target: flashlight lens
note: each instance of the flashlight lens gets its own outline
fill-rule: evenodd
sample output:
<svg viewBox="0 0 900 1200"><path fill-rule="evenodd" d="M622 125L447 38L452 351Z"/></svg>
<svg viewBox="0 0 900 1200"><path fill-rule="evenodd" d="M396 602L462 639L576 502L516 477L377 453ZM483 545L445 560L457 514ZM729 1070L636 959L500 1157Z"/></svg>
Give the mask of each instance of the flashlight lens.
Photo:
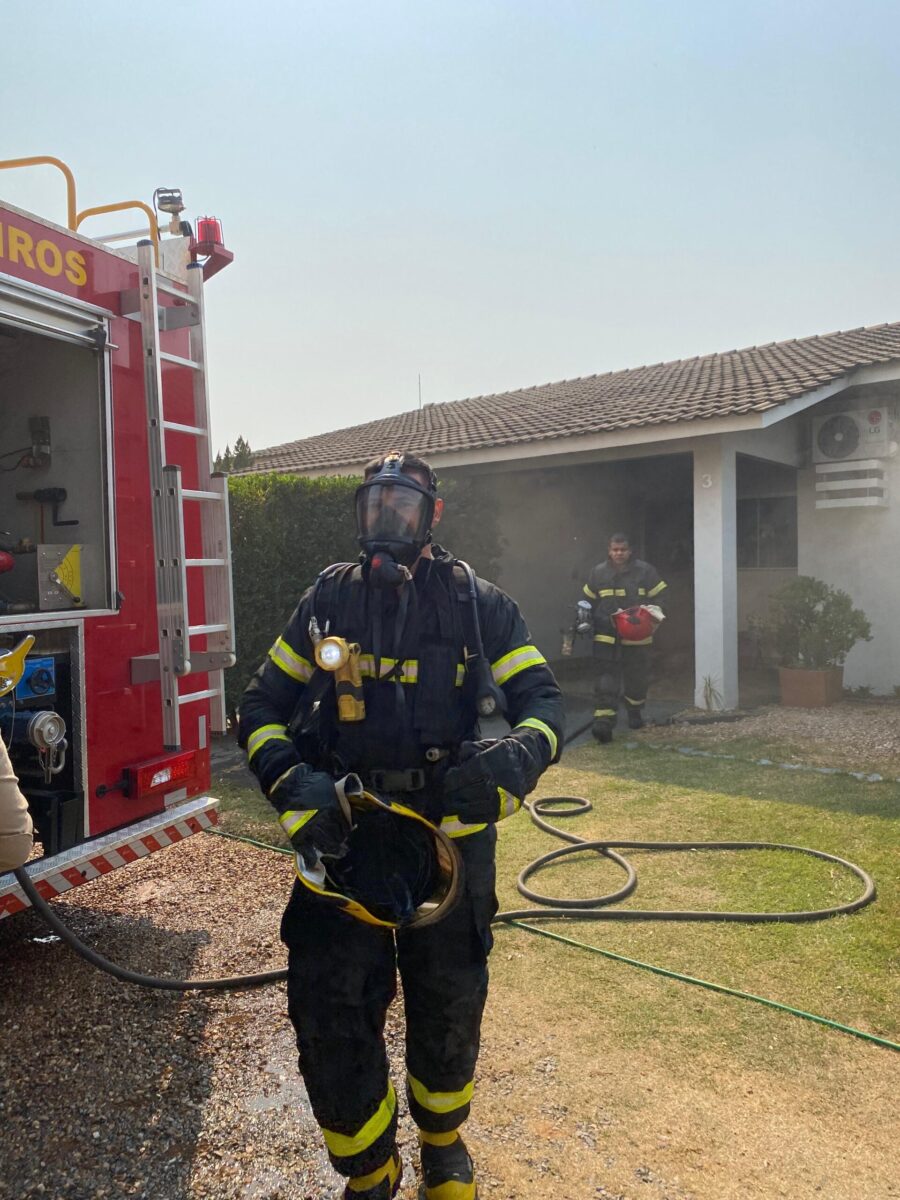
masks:
<svg viewBox="0 0 900 1200"><path fill-rule="evenodd" d="M335 669L343 664L345 657L343 648L338 642L326 639L318 648L318 658L323 668L328 669Z"/></svg>

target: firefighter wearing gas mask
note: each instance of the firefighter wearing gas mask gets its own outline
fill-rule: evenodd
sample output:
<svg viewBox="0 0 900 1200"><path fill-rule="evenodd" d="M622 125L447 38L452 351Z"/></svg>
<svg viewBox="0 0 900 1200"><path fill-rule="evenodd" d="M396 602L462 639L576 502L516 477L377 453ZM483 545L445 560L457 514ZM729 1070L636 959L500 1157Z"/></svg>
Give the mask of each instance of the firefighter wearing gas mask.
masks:
<svg viewBox="0 0 900 1200"><path fill-rule="evenodd" d="M592 734L599 743L610 743L616 723L620 696L623 700L629 728L636 730L644 726L643 710L649 686L652 645L655 632L664 615L662 604L668 587L653 566L633 557L628 535L616 532L609 538L607 559L592 569L582 592L593 606L593 650L597 668Z"/></svg>
<svg viewBox="0 0 900 1200"><path fill-rule="evenodd" d="M297 854L298 877L281 924L289 955L288 1010L297 1035L300 1069L332 1162L346 1179L345 1200L387 1200L400 1190L403 1168L396 1144L398 1098L389 1073L383 1035L386 1011L395 995L397 969L402 979L406 1022L406 1104L419 1130L422 1195L429 1200L475 1200L475 1168L459 1133L472 1099L496 898L494 856L497 822L514 813L562 748L563 714L560 689L512 600L431 541L443 509L434 473L424 460L395 451L370 463L355 497L361 562L328 567L306 593L245 692L239 711L241 745ZM482 737L478 717L503 709L511 731L501 738ZM447 845L460 863L448 862Z"/></svg>

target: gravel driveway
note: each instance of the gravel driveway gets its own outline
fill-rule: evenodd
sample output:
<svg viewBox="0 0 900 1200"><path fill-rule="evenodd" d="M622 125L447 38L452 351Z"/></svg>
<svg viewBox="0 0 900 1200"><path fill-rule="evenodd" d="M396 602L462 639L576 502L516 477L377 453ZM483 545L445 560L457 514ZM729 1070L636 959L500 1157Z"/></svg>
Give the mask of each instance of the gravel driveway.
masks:
<svg viewBox="0 0 900 1200"><path fill-rule="evenodd" d="M95 970L49 934L36 915L29 913L0 922L0 1194L3 1200L92 1200L96 1198L145 1197L149 1200L252 1200L336 1200L342 1190L323 1153L298 1072L283 983L247 992L179 995L136 988ZM277 937L278 921L291 880L290 860L212 835L200 835L75 891L56 905L78 935L115 961L146 973L184 977L227 975L284 966L284 953ZM415 1143L408 1118L401 1133L405 1143ZM397 1027L389 1028L392 1054L399 1049Z"/></svg>

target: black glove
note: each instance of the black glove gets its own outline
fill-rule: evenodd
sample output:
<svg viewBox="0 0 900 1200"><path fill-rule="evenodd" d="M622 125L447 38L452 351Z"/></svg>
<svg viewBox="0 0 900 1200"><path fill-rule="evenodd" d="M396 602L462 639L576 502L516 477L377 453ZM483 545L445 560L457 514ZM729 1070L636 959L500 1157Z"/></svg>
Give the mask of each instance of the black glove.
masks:
<svg viewBox="0 0 900 1200"><path fill-rule="evenodd" d="M268 793L269 798L279 811L279 822L289 837L293 847L301 856L306 866L311 870L317 866L319 857L341 857L346 851L350 828L342 810L334 782L327 773L314 770L306 764L297 764L280 776Z"/></svg>
<svg viewBox="0 0 900 1200"><path fill-rule="evenodd" d="M610 615L598 609L594 613L594 632L607 635L616 635L617 631Z"/></svg>
<svg viewBox="0 0 900 1200"><path fill-rule="evenodd" d="M519 728L503 738L461 743L457 764L447 771L443 784L445 814L457 816L463 824L495 823L519 810L525 796L533 790L551 757L549 746L539 731Z"/></svg>

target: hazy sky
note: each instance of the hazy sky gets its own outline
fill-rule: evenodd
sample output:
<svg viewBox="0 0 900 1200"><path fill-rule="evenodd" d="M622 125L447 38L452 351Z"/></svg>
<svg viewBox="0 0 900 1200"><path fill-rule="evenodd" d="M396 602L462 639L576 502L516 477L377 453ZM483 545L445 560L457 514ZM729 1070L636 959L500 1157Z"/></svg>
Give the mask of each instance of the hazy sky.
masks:
<svg viewBox="0 0 900 1200"><path fill-rule="evenodd" d="M898 319L899 6L894 1L850 0L320 0L313 2L186 0L177 5L32 0L18 22L24 37L0 77L0 158L52 153L70 162L79 182L79 207L150 195L157 185L182 187L191 215L219 215L236 262L208 287L208 332L216 445L244 435L256 449L416 407L421 373L423 401L442 401L718 350ZM64 222L62 181L45 170L0 174L0 196Z"/></svg>

